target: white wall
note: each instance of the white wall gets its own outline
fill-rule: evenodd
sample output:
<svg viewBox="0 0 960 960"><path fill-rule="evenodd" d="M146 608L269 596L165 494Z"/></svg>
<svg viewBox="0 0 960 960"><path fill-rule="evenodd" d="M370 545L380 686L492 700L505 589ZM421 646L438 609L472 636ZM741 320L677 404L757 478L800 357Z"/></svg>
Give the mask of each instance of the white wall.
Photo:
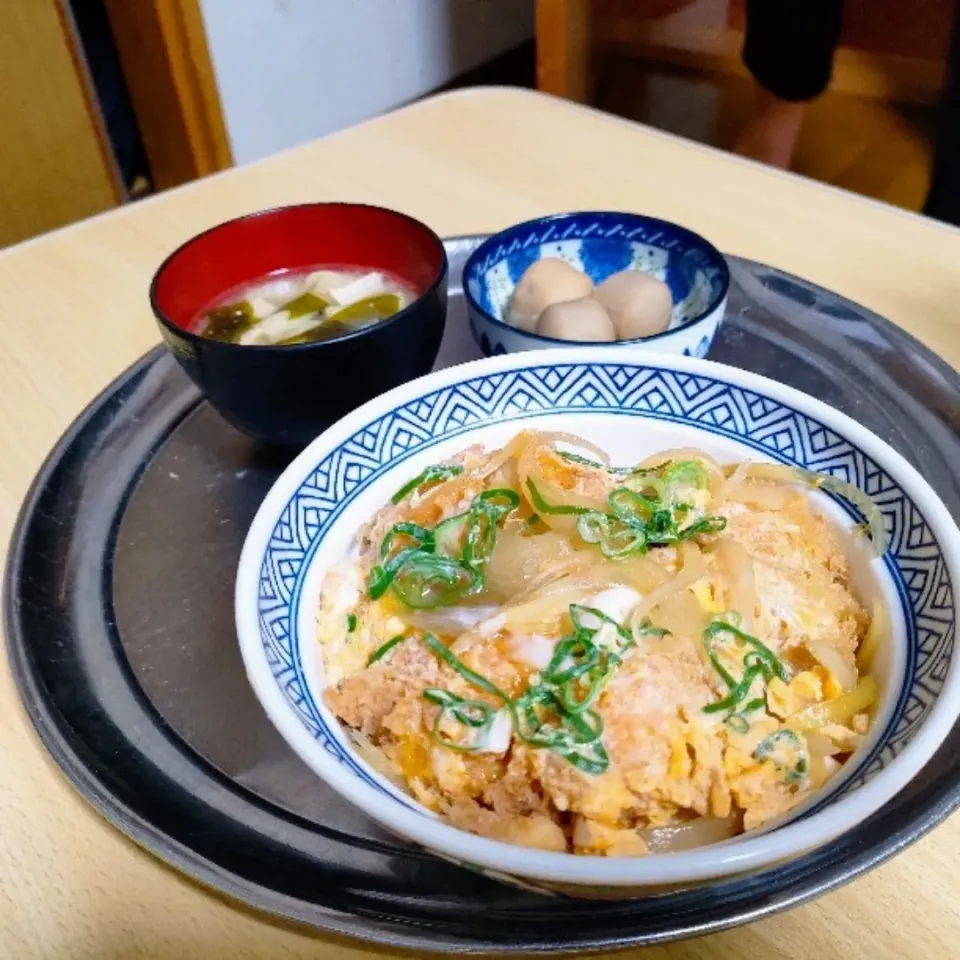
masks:
<svg viewBox="0 0 960 960"><path fill-rule="evenodd" d="M376 115L430 91L529 38L533 32L533 0L202 0L201 6L235 162L244 163L331 132Z"/></svg>

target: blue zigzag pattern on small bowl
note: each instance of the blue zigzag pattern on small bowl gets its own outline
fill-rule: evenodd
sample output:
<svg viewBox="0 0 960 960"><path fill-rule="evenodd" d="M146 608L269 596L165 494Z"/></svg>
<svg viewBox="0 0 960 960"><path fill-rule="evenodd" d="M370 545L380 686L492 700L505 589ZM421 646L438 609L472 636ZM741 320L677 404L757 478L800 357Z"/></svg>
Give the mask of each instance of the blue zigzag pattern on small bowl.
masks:
<svg viewBox="0 0 960 960"><path fill-rule="evenodd" d="M403 803L397 795L369 777L331 733L306 687L295 622L304 573L317 546L342 509L381 473L427 446L493 420L520 420L541 414L572 413L620 413L684 423L744 442L785 462L836 475L868 492L882 509L891 542L886 561L898 585L908 630L907 681L884 737L856 774L832 794L846 793L872 778L898 755L926 719L942 689L954 648L954 589L937 542L918 508L874 461L817 420L765 396L711 378L678 373L643 364L538 366L533 360L527 368L470 379L413 400L365 426L323 460L292 497L273 530L261 568L258 604L261 640L275 680L302 722L323 747L368 783ZM804 816L808 816L833 799L826 796Z"/></svg>
<svg viewBox="0 0 960 960"><path fill-rule="evenodd" d="M718 293L721 283L720 272L698 238L667 223L629 224L618 222L616 214L593 215L585 213L532 226L522 236L517 232L491 250L488 255L478 262L467 278L471 295L502 321L502 312L494 307L489 289L490 271L499 264L516 258L526 266L545 255L562 256L566 247L577 241L616 241L618 254L633 248L629 261L647 246L646 258L654 251L662 251L665 259L658 269L651 271L652 263L643 267L669 281L675 299L674 312L675 324L682 324L705 309L711 298ZM593 280L598 282L615 270L624 268L627 264L615 262L609 250L605 258L611 261ZM503 303L508 297L508 291L501 291ZM676 263L682 263L681 273L677 273ZM517 278L510 277L511 290Z"/></svg>
<svg viewBox="0 0 960 960"><path fill-rule="evenodd" d="M682 355L687 356L692 356L698 358L705 358L711 346L712 337L708 336L703 336L692 351L689 347L683 349Z"/></svg>
<svg viewBox="0 0 960 960"><path fill-rule="evenodd" d="M484 274L494 265L507 257L531 246L570 240L602 239L644 244L675 253L679 256L701 252L696 239L691 235L690 239L675 228L666 224L662 226L639 226L626 227L621 223L613 223L605 229L601 220L589 214L582 214L555 221L531 229L525 236L516 238L491 250L488 256L478 264L478 272Z"/></svg>

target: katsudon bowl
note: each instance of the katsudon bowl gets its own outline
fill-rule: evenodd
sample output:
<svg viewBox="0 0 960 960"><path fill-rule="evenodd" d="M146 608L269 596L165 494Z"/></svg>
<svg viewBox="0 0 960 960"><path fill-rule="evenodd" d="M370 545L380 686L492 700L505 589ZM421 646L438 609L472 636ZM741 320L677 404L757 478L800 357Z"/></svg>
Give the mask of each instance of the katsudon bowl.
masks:
<svg viewBox="0 0 960 960"><path fill-rule="evenodd" d="M760 871L827 844L881 808L917 774L944 739L960 712L960 677L954 653L955 599L960 572L960 532L939 498L903 457L852 419L798 391L743 371L705 361L596 347L573 356L561 350L494 357L437 372L389 392L349 415L313 442L287 469L264 500L247 535L236 582L236 622L247 675L264 709L285 740L317 775L382 826L445 858L493 877L550 892L587 897L636 897ZM520 846L459 830L416 801L338 720L325 701L325 675L317 622L323 578L353 552L358 532L413 476L474 444L500 448L521 430L558 431L576 435L606 450L617 464L635 464L653 451L694 447L725 463L746 461L787 465L833 476L870 494L886 529L887 551L877 558L863 546L851 549L851 584L882 626L872 668L878 690L868 730L839 772L808 800L759 828L706 846L640 856L575 855ZM808 494L816 508L850 531L850 543L868 544L856 531L865 518L849 500L820 490Z"/></svg>

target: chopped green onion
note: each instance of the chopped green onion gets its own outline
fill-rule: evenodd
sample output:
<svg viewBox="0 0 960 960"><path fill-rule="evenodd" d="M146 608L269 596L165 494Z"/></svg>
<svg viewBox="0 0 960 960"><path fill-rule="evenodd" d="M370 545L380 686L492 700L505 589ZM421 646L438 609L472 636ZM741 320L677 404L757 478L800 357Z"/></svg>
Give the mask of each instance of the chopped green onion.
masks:
<svg viewBox="0 0 960 960"><path fill-rule="evenodd" d="M509 697L489 680L469 668L447 647L432 634L427 633L423 639L424 644L440 659L453 669L470 684L485 692L490 694L509 704L511 702Z"/></svg>
<svg viewBox="0 0 960 960"><path fill-rule="evenodd" d="M620 654L633 643L633 638L630 632L615 620L598 609L577 604L572 604L569 608L569 614L572 622L579 635L587 631L595 635L605 624L613 627L622 642L614 652ZM591 618L595 621L595 625L588 622Z"/></svg>
<svg viewBox="0 0 960 960"><path fill-rule="evenodd" d="M585 542L598 545L605 556L612 559L619 559L634 553L645 553L647 548L647 532L641 520L628 520L615 515L592 512L578 518L577 529L581 537Z"/></svg>
<svg viewBox="0 0 960 960"><path fill-rule="evenodd" d="M710 641L708 652L712 652L712 641L719 635L726 633L732 634L743 642L752 647L755 653L761 658L772 673L785 683L790 681L790 674L786 667L771 649L761 641L729 623L715 621L707 627L704 633L705 644Z"/></svg>
<svg viewBox="0 0 960 960"><path fill-rule="evenodd" d="M527 487L530 493L531 501L539 513L549 515L579 515L594 512L591 508L573 505L561 505L553 506L545 502L532 479L528 477L527 482Z"/></svg>
<svg viewBox="0 0 960 960"><path fill-rule="evenodd" d="M496 528L499 521L519 505L520 499L518 494L507 488L487 491L476 498L471 506L462 557L464 564L472 568L484 564L492 554L496 541Z"/></svg>
<svg viewBox="0 0 960 960"><path fill-rule="evenodd" d="M375 600L382 596L393 582L397 573L407 562L415 557L424 555L419 548L410 547L401 550L394 554L387 563L382 565L378 564L371 568L368 581L368 591L371 598Z"/></svg>
<svg viewBox="0 0 960 960"><path fill-rule="evenodd" d="M368 588L371 599L375 600L382 596L395 579L400 570L415 557L432 553L435 548L433 531L408 522L395 524L386 535L381 545L381 558L387 562L375 565L370 570ZM400 536L413 541L414 545L406 546L391 554L394 540Z"/></svg>
<svg viewBox="0 0 960 960"><path fill-rule="evenodd" d="M659 545L667 545L675 543L680 539L678 526L671 510L659 508L651 516L647 526L647 535L650 542Z"/></svg>
<svg viewBox="0 0 960 960"><path fill-rule="evenodd" d="M713 616L712 623L723 623L742 630L743 621L743 617L738 611L732 610L728 610Z"/></svg>
<svg viewBox="0 0 960 960"><path fill-rule="evenodd" d="M347 632L352 633L356 630L357 624L357 618L355 614L350 614L347 618Z"/></svg>
<svg viewBox="0 0 960 960"><path fill-rule="evenodd" d="M404 635L397 635L380 646L370 657L367 662L368 667L381 659L394 647L404 640Z"/></svg>
<svg viewBox="0 0 960 960"><path fill-rule="evenodd" d="M736 709L748 694L757 678L762 678L767 682L775 676L785 682L789 681L790 676L786 667L773 651L761 641L730 624L721 620L716 620L705 629L703 637L704 648L711 663L729 689L728 695L702 709L704 713L713 713ZM732 635L750 648L742 658L744 669L743 675L738 681L721 662L715 648L717 639L724 635ZM758 697L748 703L743 712L765 706L765 699Z"/></svg>
<svg viewBox="0 0 960 960"><path fill-rule="evenodd" d="M595 742L602 736L603 728L602 718L595 711L587 709L572 713L566 713L562 702L549 687L539 686L529 690L512 704L518 736L531 746L562 751Z"/></svg>
<svg viewBox="0 0 960 960"><path fill-rule="evenodd" d="M463 564L471 568L475 568L484 564L491 554L496 542L496 527L491 515L482 509L471 510L462 553Z"/></svg>
<svg viewBox="0 0 960 960"><path fill-rule="evenodd" d="M666 628L654 626L649 618L645 618L642 622L634 627L633 633L634 639L647 636L661 638L672 633Z"/></svg>
<svg viewBox="0 0 960 960"><path fill-rule="evenodd" d="M606 658L599 667L562 685L558 690L560 702L567 713L573 715L581 713L593 705L596 701L612 674L608 666L610 658Z"/></svg>
<svg viewBox="0 0 960 960"><path fill-rule="evenodd" d="M519 495L511 489L492 489L480 494L473 502L465 517L462 551L462 563L472 569L476 569L488 560L495 546L497 524L521 503Z"/></svg>
<svg viewBox="0 0 960 960"><path fill-rule="evenodd" d="M649 618L645 618L641 623L634 625L632 632L633 642L637 644L648 638L655 638L659 639L665 636L670 635L670 631L664 628L654 626Z"/></svg>
<svg viewBox="0 0 960 960"><path fill-rule="evenodd" d="M618 559L636 552L646 552L646 534L641 524L630 524L617 517L594 511L579 516L577 523L578 533L586 543L599 545L602 553L609 558Z"/></svg>
<svg viewBox="0 0 960 960"><path fill-rule="evenodd" d="M748 733L750 726L749 722L742 713L732 713L723 721L736 733L742 735Z"/></svg>
<svg viewBox="0 0 960 960"><path fill-rule="evenodd" d="M609 767L610 761L609 755L601 742L597 741L581 748L557 751L570 763L577 768L586 773L595 775L604 773Z"/></svg>
<svg viewBox="0 0 960 960"><path fill-rule="evenodd" d="M559 457L569 462L596 469L601 469L612 474L639 476L658 472L664 465L659 465L655 467L620 467L604 464L567 451L555 451Z"/></svg>
<svg viewBox="0 0 960 960"><path fill-rule="evenodd" d="M482 510L471 511L462 553L462 561L464 565L472 569L482 566L490 557L496 542L496 527L490 515Z"/></svg>
<svg viewBox="0 0 960 960"><path fill-rule="evenodd" d="M610 534L610 527L609 518L603 513L593 511L580 515L577 521L577 532L586 544L598 544L604 541Z"/></svg>
<svg viewBox="0 0 960 960"><path fill-rule="evenodd" d="M747 718L747 714L766 707L766 697L757 697L747 702L737 713L732 713L725 719L725 723L731 727L736 733L746 733L749 729L749 722Z"/></svg>
<svg viewBox="0 0 960 960"><path fill-rule="evenodd" d="M571 681L559 688L559 698L565 712L569 714L576 714L592 706L599 695L601 688L601 676L596 673L591 673Z"/></svg>
<svg viewBox="0 0 960 960"><path fill-rule="evenodd" d="M580 714L566 718L570 732L569 734L572 742L578 745L594 743L601 738L604 727L602 717L594 711L587 711Z"/></svg>
<svg viewBox="0 0 960 960"><path fill-rule="evenodd" d="M738 681L726 668L719 659L714 649L714 644L717 636L717 632L711 632L709 628L704 632L703 639L703 645L709 659L714 668L720 676L721 680L730 688L737 687Z"/></svg>
<svg viewBox="0 0 960 960"><path fill-rule="evenodd" d="M427 609L450 605L482 587L483 579L478 573L457 560L443 556L417 551L406 559L395 575L392 585L397 596L408 606L414 609Z"/></svg>
<svg viewBox="0 0 960 960"><path fill-rule="evenodd" d="M437 484L463 473L463 467L458 465L434 465L428 467L420 474L409 481L396 492L391 499L392 504L397 505L401 502L412 492L424 486Z"/></svg>
<svg viewBox="0 0 960 960"><path fill-rule="evenodd" d="M681 539L688 539L701 534L716 534L721 532L727 527L727 519L721 516L706 516L679 531L679 535Z"/></svg>
<svg viewBox="0 0 960 960"><path fill-rule="evenodd" d="M635 553L646 553L648 540L644 529L623 525L612 530L610 536L600 543L601 552L609 559L621 559Z"/></svg>
<svg viewBox="0 0 960 960"><path fill-rule="evenodd" d="M433 535L436 553L449 557L456 557L462 552L464 534L471 517L469 511L449 518L438 524L433 531Z"/></svg>
<svg viewBox="0 0 960 960"><path fill-rule="evenodd" d="M648 498L651 493L657 500L664 501L667 495L665 484L656 476L647 471L633 473L623 479L623 487Z"/></svg>
<svg viewBox="0 0 960 960"><path fill-rule="evenodd" d="M673 461L666 460L658 464L646 467L636 466L630 470L631 476L641 477L647 475L654 474L658 474L669 467Z"/></svg>
<svg viewBox="0 0 960 960"><path fill-rule="evenodd" d="M612 559L619 559L637 553L646 553L648 546L666 546L703 533L717 533L725 527L727 521L721 517L705 517L680 530L674 513L685 514L692 508L683 503L672 510L626 486L615 488L607 497L611 513L578 508L577 532L585 542L599 546L604 555ZM569 508L564 508L563 512L575 512Z"/></svg>
<svg viewBox="0 0 960 960"><path fill-rule="evenodd" d="M466 513L445 520L432 530L410 522L399 522L388 531L380 547L381 562L370 569L368 588L371 599L379 599L391 585L404 604L416 609L448 605L483 587L482 565L489 559L496 542L496 526L500 520L520 504L520 496L511 489L492 489L479 495Z"/></svg>
<svg viewBox="0 0 960 960"><path fill-rule="evenodd" d="M657 506L650 500L634 491L624 487L619 487L609 494L608 502L614 515L627 522L647 522L652 518Z"/></svg>
<svg viewBox="0 0 960 960"><path fill-rule="evenodd" d="M581 632L571 637L566 638L557 644L553 657L543 673L544 680L552 685L560 686L590 671L600 663L601 657L599 649L595 646L590 638Z"/></svg>
<svg viewBox="0 0 960 960"><path fill-rule="evenodd" d="M770 676L776 676L786 683L790 678L789 672L773 651L759 640L736 627L723 621L713 621L704 632L704 645L712 664L728 686L733 686L736 682L720 663L714 649L716 639L725 634L732 635L753 649L744 656L744 664L749 666L748 659L753 663L759 663Z"/></svg>
<svg viewBox="0 0 960 960"><path fill-rule="evenodd" d="M591 773L601 773L609 767L609 758L600 740L603 730L602 717L590 708L611 675L611 670L620 660L616 654L600 651L591 638L597 632L584 624L593 615L603 628L610 618L590 608L570 609L577 633L562 640L544 674L544 682L530 689L513 701L491 681L467 667L456 655L433 635L427 634L423 640L431 651L473 686L501 700L511 712L516 733L525 742L534 747L554 750L579 769ZM465 701L448 691L431 688L423 696L444 708L431 731L436 741L453 749L468 751L480 748L477 743L456 743L442 733L441 724L450 718L468 727L490 729L496 710L481 701Z"/></svg>
<svg viewBox="0 0 960 960"><path fill-rule="evenodd" d="M633 468L618 467L601 463L571 452L563 451L555 451L559 457L568 462L596 469L604 470L609 473L618 474L628 474L633 472Z"/></svg>
<svg viewBox="0 0 960 960"><path fill-rule="evenodd" d="M410 522L401 522L396 524L388 531L381 545L381 558L385 558L389 555L395 538L403 536L413 540L418 549L432 550L434 546L434 536L433 531Z"/></svg>
<svg viewBox="0 0 960 960"><path fill-rule="evenodd" d="M562 451L555 451L557 455L566 461L580 465L587 466L596 469L611 469L601 463L570 452Z"/></svg>
<svg viewBox="0 0 960 960"><path fill-rule="evenodd" d="M496 512L496 521L501 519L508 513L520 505L520 496L514 490L507 488L495 488L483 492L477 497L478 501Z"/></svg>
<svg viewBox="0 0 960 960"><path fill-rule="evenodd" d="M436 688L427 688L421 694L427 700L450 710L451 714L462 724L475 728L483 727L496 711L492 706L484 701L472 699L466 699L447 690Z"/></svg>
<svg viewBox="0 0 960 960"><path fill-rule="evenodd" d="M753 755L755 759L762 761L768 759L785 772L785 782L790 783L800 782L806 774L808 767L808 761L804 747L796 733L792 730L785 728L777 731L764 738L755 749ZM798 757L796 763L791 766L780 761L773 755L780 743L787 743L797 751Z"/></svg>
<svg viewBox="0 0 960 960"><path fill-rule="evenodd" d="M460 752L474 752L483 748L486 735L492 726L498 709L483 701L463 698L447 690L436 688L429 688L422 691L422 696L429 701L441 707L431 730L431 737L441 745ZM442 727L447 720L452 720L465 727L467 731L475 734L472 742L456 742L443 734Z"/></svg>
<svg viewBox="0 0 960 960"><path fill-rule="evenodd" d="M715 713L735 709L748 694L755 680L764 675L764 668L758 664L746 669L741 680L734 685L727 697L703 707L703 713Z"/></svg>
<svg viewBox="0 0 960 960"><path fill-rule="evenodd" d="M684 460L674 462L662 467L660 477L668 490L672 491L679 487L703 489L707 488L709 484L707 474L702 464L695 460Z"/></svg>
<svg viewBox="0 0 960 960"><path fill-rule="evenodd" d="M536 739L544 725L544 719L538 711L540 707L554 707L556 699L552 690L542 685L530 688L511 704L518 735L529 744L536 746L543 746Z"/></svg>

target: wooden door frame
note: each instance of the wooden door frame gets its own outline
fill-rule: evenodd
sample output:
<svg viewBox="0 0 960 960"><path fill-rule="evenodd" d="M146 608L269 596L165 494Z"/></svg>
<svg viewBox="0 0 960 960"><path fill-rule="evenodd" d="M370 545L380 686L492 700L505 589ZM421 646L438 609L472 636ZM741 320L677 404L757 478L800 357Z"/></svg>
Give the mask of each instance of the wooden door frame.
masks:
<svg viewBox="0 0 960 960"><path fill-rule="evenodd" d="M3 203L0 209L0 248L116 207L126 197L76 25L66 0L3 0L0 33L0 57L4 66L4 92L0 99L0 125L5 133L0 163Z"/></svg>
<svg viewBox="0 0 960 960"><path fill-rule="evenodd" d="M199 0L105 0L106 10L143 143L155 189L162 190L232 166L233 161Z"/></svg>
<svg viewBox="0 0 960 960"><path fill-rule="evenodd" d="M591 54L591 0L536 0L537 85L540 91L585 103L589 99L591 82L590 64Z"/></svg>

